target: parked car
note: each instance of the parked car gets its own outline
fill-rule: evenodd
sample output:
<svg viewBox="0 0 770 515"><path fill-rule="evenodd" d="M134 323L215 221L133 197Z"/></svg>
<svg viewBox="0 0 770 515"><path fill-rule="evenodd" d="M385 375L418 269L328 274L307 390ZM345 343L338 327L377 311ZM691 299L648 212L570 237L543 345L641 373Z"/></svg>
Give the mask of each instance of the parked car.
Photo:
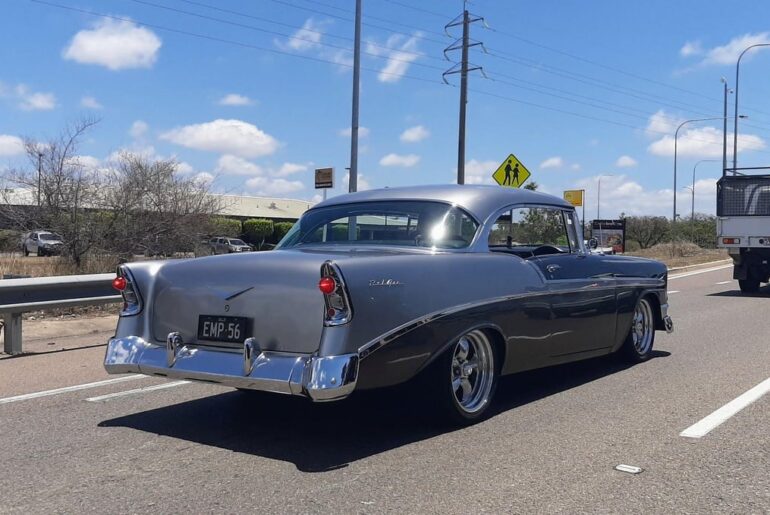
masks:
<svg viewBox="0 0 770 515"><path fill-rule="evenodd" d="M434 186L375 190L334 197L308 210L272 252L121 265L114 283L125 299L114 338L109 341L104 364L109 373L138 373L309 397L314 401L340 400L355 391L395 385L419 376L421 385L414 393L427 396L446 417L461 424L475 421L487 414L501 375L619 352L633 363L651 358L656 330L673 330L668 312L666 267L659 262L632 257L589 254L578 235L579 222L572 206L558 197L530 191L487 186Z"/></svg>
<svg viewBox="0 0 770 515"><path fill-rule="evenodd" d="M209 239L208 244L212 254L224 254L240 252L248 252L253 250L253 247L240 239L225 237L214 237Z"/></svg>
<svg viewBox="0 0 770 515"><path fill-rule="evenodd" d="M63 242L62 237L49 231L41 230L36 230L22 235L21 240L21 249L25 257L34 254L38 256L55 255L60 254L63 247Z"/></svg>

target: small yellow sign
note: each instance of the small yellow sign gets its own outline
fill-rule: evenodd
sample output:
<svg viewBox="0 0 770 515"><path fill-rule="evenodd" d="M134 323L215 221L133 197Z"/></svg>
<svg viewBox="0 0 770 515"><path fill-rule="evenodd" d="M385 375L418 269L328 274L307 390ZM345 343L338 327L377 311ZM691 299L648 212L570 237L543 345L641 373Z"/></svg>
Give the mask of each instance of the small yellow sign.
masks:
<svg viewBox="0 0 770 515"><path fill-rule="evenodd" d="M493 174L492 177L498 184L505 187L520 188L531 175L527 168L511 153L501 164Z"/></svg>
<svg viewBox="0 0 770 515"><path fill-rule="evenodd" d="M584 198L584 190L566 190L563 194L563 198L572 205L576 207L583 206Z"/></svg>

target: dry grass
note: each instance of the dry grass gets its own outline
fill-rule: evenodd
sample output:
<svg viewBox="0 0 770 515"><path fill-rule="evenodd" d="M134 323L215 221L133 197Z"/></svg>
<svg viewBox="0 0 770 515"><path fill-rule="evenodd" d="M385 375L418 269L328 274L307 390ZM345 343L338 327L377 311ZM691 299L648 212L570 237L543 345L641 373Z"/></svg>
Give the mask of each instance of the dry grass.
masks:
<svg viewBox="0 0 770 515"><path fill-rule="evenodd" d="M704 249L692 243L686 242L677 242L676 244L668 243L655 245L651 248L628 253L630 255L654 259L664 262L670 268L688 266L730 258L728 254L724 249Z"/></svg>
<svg viewBox="0 0 770 515"><path fill-rule="evenodd" d="M21 253L5 253L0 256L0 277L7 275L19 275L33 277L42 277L51 276L114 272L118 263L118 257L109 255L101 255L89 256L84 263L82 268L78 271L70 261L58 256L43 257L33 256L24 257Z"/></svg>

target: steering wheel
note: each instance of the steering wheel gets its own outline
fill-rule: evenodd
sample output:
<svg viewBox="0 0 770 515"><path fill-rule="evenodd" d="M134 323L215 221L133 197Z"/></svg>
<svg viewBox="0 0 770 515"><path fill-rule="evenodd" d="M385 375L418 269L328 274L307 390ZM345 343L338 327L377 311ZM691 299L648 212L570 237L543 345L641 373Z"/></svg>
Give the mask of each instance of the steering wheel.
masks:
<svg viewBox="0 0 770 515"><path fill-rule="evenodd" d="M558 254L562 253L562 250L555 246L551 245L541 245L532 251L533 256L547 255L552 254Z"/></svg>

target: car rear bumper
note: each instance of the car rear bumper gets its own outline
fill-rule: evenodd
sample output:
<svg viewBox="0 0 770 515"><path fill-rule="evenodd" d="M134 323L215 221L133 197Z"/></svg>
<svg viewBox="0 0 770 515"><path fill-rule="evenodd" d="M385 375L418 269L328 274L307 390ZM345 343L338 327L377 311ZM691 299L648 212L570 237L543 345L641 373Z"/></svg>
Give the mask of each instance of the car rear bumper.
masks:
<svg viewBox="0 0 770 515"><path fill-rule="evenodd" d="M177 333L170 333L166 346L153 344L134 336L111 339L108 343L105 359L105 368L109 374L133 373L220 384L226 386L310 397L313 401L328 401L341 399L347 396L355 389L358 371L358 354L350 354L324 357L268 351L260 351L252 338L244 343L243 352L183 344Z"/></svg>

